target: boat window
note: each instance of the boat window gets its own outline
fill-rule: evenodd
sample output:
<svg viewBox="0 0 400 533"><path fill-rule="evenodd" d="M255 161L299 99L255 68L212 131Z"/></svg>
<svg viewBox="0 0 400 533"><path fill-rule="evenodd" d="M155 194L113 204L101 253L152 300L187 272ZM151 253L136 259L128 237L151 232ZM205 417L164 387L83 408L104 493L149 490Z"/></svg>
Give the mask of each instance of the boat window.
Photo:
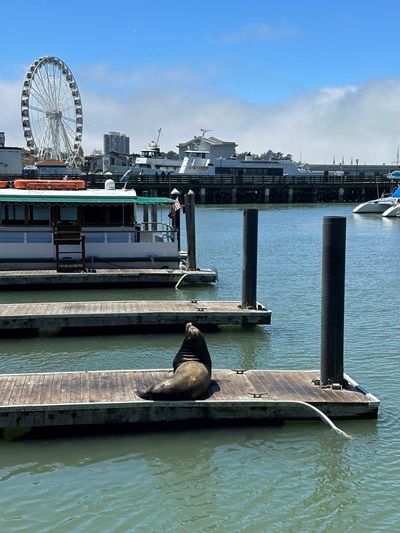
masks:
<svg viewBox="0 0 400 533"><path fill-rule="evenodd" d="M78 212L77 207L73 206L61 206L60 209L60 216L59 220L62 221L77 221Z"/></svg>
<svg viewBox="0 0 400 533"><path fill-rule="evenodd" d="M112 225L116 225L120 226L124 225L124 215L123 211L124 207L120 205L121 206L115 205L117 206L109 206L109 224ZM127 224L128 220L126 220Z"/></svg>
<svg viewBox="0 0 400 533"><path fill-rule="evenodd" d="M83 221L84 225L91 226L102 226L106 225L106 206L84 205Z"/></svg>
<svg viewBox="0 0 400 533"><path fill-rule="evenodd" d="M24 206L11 205L1 206L1 216L2 224L17 225L23 225L25 222L25 210Z"/></svg>
<svg viewBox="0 0 400 533"><path fill-rule="evenodd" d="M29 206L28 213L28 220L29 224L44 225L49 225L50 215L48 206Z"/></svg>

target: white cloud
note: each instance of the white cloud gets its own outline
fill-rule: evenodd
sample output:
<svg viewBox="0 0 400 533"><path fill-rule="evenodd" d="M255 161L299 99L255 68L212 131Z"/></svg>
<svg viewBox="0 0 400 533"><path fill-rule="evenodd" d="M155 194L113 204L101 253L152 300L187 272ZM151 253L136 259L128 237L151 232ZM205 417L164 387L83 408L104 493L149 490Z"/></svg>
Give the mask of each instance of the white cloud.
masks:
<svg viewBox="0 0 400 533"><path fill-rule="evenodd" d="M359 159L363 163L389 163L393 161L399 144L400 79L391 79L371 82L362 86L332 87L301 95L276 104L256 105L225 94L213 93L203 85L194 82L196 76L177 74L178 69L167 72L157 81L155 72L150 82L148 77L144 89L137 74L128 74L124 96L119 96L109 86L104 93L82 90L84 117L83 147L87 154L96 148L102 148L102 134L113 129L125 133L131 137L131 151L139 151L156 137L158 128L162 127L161 146L162 150L176 149L177 144L199 134L201 128L212 129L211 135L238 143L238 151L264 152L268 149L290 153L298 160L300 152L304 162L331 162L335 154L337 162L343 157L349 163L351 157ZM0 92L2 100L0 119L0 131L5 131L7 145L24 146L19 107L21 86L20 82L0 80ZM107 68L97 70L98 82L110 73ZM117 84L124 84L124 77L121 71ZM168 79L168 83L163 84L163 79Z"/></svg>
<svg viewBox="0 0 400 533"><path fill-rule="evenodd" d="M221 36L218 42L225 43L240 43L246 41L263 41L281 38L293 37L297 33L294 28L287 25L269 25L265 23L259 23L257 24L247 25L235 32Z"/></svg>

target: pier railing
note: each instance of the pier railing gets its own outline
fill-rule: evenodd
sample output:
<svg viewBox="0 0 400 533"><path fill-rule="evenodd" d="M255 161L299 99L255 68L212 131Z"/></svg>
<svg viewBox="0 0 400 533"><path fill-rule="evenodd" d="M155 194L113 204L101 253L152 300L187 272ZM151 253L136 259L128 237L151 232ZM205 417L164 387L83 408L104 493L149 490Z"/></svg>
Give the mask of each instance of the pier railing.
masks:
<svg viewBox="0 0 400 533"><path fill-rule="evenodd" d="M128 182L128 186L152 186L156 187L165 186L173 187L186 186L191 187L195 186L206 187L232 187L255 186L261 187L276 186L330 186L334 185L339 186L388 185L398 185L400 181L390 179L385 176L351 176L347 175L341 176L281 176L261 176L215 175L211 176L205 175L183 175L175 174L168 176L153 176L147 175L131 177ZM100 185L104 183L105 178L101 176L93 177L88 179L92 185Z"/></svg>

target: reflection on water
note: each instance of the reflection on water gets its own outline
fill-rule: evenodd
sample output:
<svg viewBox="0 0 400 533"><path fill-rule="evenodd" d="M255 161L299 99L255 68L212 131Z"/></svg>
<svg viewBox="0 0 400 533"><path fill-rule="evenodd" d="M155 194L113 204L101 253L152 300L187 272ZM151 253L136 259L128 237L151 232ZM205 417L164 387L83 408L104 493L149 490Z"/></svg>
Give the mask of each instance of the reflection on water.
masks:
<svg viewBox="0 0 400 533"><path fill-rule="evenodd" d="M345 351L345 371L382 400L379 421L339 421L339 427L354 437L349 441L340 437L321 422L292 422L279 427L252 427L153 432L14 441L0 440L0 526L2 530L71 531L149 531L156 528L166 531L247 531L252 532L311 531L360 531L395 530L399 523L400 435L398 389L399 300L396 296L400 250L400 221L352 215L352 205L317 205L307 206L262 206L259 217L258 300L272 310L272 325L252 329L224 328L219 332L205 334L214 367L239 368L319 368L320 331L320 281L323 215L347 216ZM28 339L1 340L0 372L11 372L170 367L183 335L173 333L164 335L113 335L75 338L43 337ZM221 281L214 287L145 290L141 289L0 293L1 301L51 301L101 299L241 299L242 213L239 206L197 208L196 223L199 266L217 268Z"/></svg>

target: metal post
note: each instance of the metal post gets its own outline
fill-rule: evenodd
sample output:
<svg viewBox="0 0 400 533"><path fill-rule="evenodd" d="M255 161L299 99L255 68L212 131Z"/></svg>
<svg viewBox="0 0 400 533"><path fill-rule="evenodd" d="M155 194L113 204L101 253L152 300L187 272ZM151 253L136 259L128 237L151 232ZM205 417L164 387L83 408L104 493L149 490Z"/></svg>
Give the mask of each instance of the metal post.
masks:
<svg viewBox="0 0 400 533"><path fill-rule="evenodd" d="M156 204L152 204L151 207L151 215L152 227L152 231L157 231L157 206Z"/></svg>
<svg viewBox="0 0 400 533"><path fill-rule="evenodd" d="M243 213L244 217L243 234L243 254L242 277L242 307L255 309L257 304L256 290L257 288L257 256L258 234L258 210L253 208L245 209Z"/></svg>
<svg viewBox="0 0 400 533"><path fill-rule="evenodd" d="M345 251L346 229L346 217L327 216L323 220L322 278L321 311L321 386L327 386L333 384L343 384L343 375L344 367L343 356L344 334L344 301L345 279Z"/></svg>
<svg viewBox="0 0 400 533"><path fill-rule="evenodd" d="M180 209L175 209L171 212L172 224L177 233L178 249L179 252L180 250L181 241L180 222L180 213L181 209L179 208ZM170 195L171 199L180 201L179 200L180 192L175 188L171 191Z"/></svg>
<svg viewBox="0 0 400 533"><path fill-rule="evenodd" d="M190 190L185 196L185 211L186 225L187 243L188 265L188 270L196 270L196 252L195 229L195 193Z"/></svg>

